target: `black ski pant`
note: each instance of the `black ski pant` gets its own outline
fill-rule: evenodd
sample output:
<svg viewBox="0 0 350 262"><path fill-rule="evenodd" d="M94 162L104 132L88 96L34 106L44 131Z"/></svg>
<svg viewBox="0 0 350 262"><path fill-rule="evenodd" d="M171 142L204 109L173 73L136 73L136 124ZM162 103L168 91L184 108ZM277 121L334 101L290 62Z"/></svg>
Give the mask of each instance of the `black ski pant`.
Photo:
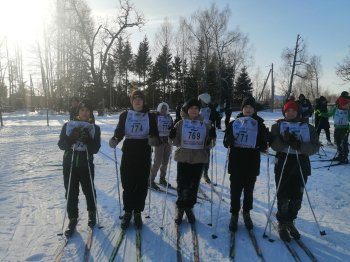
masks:
<svg viewBox="0 0 350 262"><path fill-rule="evenodd" d="M202 171L204 178L208 177L209 179L208 173L210 162L211 150L209 149L205 149L207 152L208 158L208 162L203 164L202 165L203 169L202 167Z"/></svg>
<svg viewBox="0 0 350 262"><path fill-rule="evenodd" d="M252 208L253 210L253 193L256 180L256 175L254 174L242 174L244 175L231 174L230 177L230 185L231 203L231 207L230 212L233 214L238 214L239 211L241 207L241 199L242 191L244 195L243 202L243 212L249 212Z"/></svg>
<svg viewBox="0 0 350 262"><path fill-rule="evenodd" d="M203 167L202 163L193 164L178 162L177 165L177 192L178 196L177 198L176 205L180 208L193 208L193 207L197 201L197 195L201 176Z"/></svg>
<svg viewBox="0 0 350 262"><path fill-rule="evenodd" d="M278 221L282 223L292 221L297 218L297 214L301 207L304 189L304 182L307 183L307 179L311 172L311 167L309 159L307 156L299 154L299 158L303 176L300 171L300 167L295 154L289 154L283 173L281 173L284 161L286 157L286 153L278 153L276 157L278 158L277 162L275 166L275 180L276 188L278 187L281 176L282 178L278 189L277 196L277 206L278 210L276 216Z"/></svg>
<svg viewBox="0 0 350 262"><path fill-rule="evenodd" d="M320 136L321 130L324 129L326 136L327 141L330 141L330 132L329 128L323 127L325 126L318 125L317 127L317 131L316 129L318 136Z"/></svg>
<svg viewBox="0 0 350 262"><path fill-rule="evenodd" d="M349 133L348 129L344 128L336 128L334 134L334 139L337 146L338 154L338 156L342 159L347 159L349 151L348 146L348 141Z"/></svg>
<svg viewBox="0 0 350 262"><path fill-rule="evenodd" d="M133 212L131 211L141 212L144 210L145 204L145 200L147 196L149 177L150 173L151 161L151 154L149 150L149 154L138 155L132 154L127 154L123 153L121 160L121 165L120 169L121 173L121 181L123 189L123 196L124 210L127 212Z"/></svg>
<svg viewBox="0 0 350 262"><path fill-rule="evenodd" d="M71 177L70 186L69 186L70 168L69 166L65 166L63 172L64 182L64 186L66 191L65 196L67 200L67 208L68 218L70 219L74 218L78 218L79 214L78 210L79 184L80 184L86 199L87 209L89 211L94 211L96 210L94 198L94 194L96 197L96 193L94 183L92 183L94 192L93 195L92 189L89 171L88 167L73 167L72 170ZM91 165L90 167L92 179L94 182L94 165ZM69 187L69 192L68 191L68 185Z"/></svg>

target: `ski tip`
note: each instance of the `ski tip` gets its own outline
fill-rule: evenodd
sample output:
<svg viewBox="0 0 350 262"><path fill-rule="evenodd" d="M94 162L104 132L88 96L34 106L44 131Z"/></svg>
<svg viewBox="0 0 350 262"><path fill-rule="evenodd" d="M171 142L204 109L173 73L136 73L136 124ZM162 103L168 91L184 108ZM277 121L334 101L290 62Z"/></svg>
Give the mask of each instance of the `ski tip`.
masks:
<svg viewBox="0 0 350 262"><path fill-rule="evenodd" d="M207 225L211 227L212 225L212 223L207 223L209 224Z"/></svg>
<svg viewBox="0 0 350 262"><path fill-rule="evenodd" d="M272 243L276 240L273 239L271 238L270 237L268 241Z"/></svg>
<svg viewBox="0 0 350 262"><path fill-rule="evenodd" d="M212 239L217 239L218 237L218 236L213 234L212 237Z"/></svg>
<svg viewBox="0 0 350 262"><path fill-rule="evenodd" d="M326 232L324 231L320 231L320 235L322 236L326 235Z"/></svg>

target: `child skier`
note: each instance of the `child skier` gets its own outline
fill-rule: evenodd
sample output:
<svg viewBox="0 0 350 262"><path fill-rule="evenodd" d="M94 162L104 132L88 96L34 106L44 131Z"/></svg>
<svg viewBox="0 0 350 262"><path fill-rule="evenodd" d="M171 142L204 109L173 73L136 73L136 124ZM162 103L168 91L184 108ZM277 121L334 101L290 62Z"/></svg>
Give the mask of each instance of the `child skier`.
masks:
<svg viewBox="0 0 350 262"><path fill-rule="evenodd" d="M199 184L204 164L208 162L208 153L206 149L213 145L216 137L215 128L204 122L203 118L199 115L200 103L197 99L190 99L185 103L183 108L185 113L183 119L178 122L170 131L169 138L177 148L175 152L174 159L177 163L177 191L178 197L176 202L177 208L175 223L180 225L185 211L189 223L195 223L195 217L192 211L193 206L196 203Z"/></svg>
<svg viewBox="0 0 350 262"><path fill-rule="evenodd" d="M311 175L311 168L309 156L318 152L320 145L316 131L314 127L305 121L301 121L300 109L298 104L292 100L288 100L284 105L282 111L285 119L278 120L271 128L271 135L272 139L271 148L276 151L275 177L275 181L277 189L277 206L278 210L276 216L279 223L279 235L282 240L286 241L290 241L290 235L294 238L300 238L300 234L294 225L294 222L301 207L304 188L304 182L306 183L309 175Z"/></svg>
<svg viewBox="0 0 350 262"><path fill-rule="evenodd" d="M214 107L213 109L211 103L211 96L207 93L203 93L198 96L198 100L199 100L201 105L200 110L200 115L203 119L205 123L210 125L211 126L215 126L215 117L216 112ZM206 183L210 184L212 182L211 181L208 175L210 156L210 150L211 149L207 148L208 157L208 161L203 165L203 177Z"/></svg>
<svg viewBox="0 0 350 262"><path fill-rule="evenodd" d="M95 154L99 151L100 145L100 140L101 132L99 126L92 124L93 120L91 117L92 109L88 102L81 102L78 106L78 115L75 119L64 124L61 131L58 145L60 149L65 151L63 158L63 170L64 186L66 191L65 196L67 200L67 210L69 221L68 228L65 233L67 237L71 236L73 233L77 224L78 214L79 216L78 207L79 183L81 186L87 202L88 218L88 226L93 227L96 223L96 207L95 190L93 182L94 178L94 173L93 154Z"/></svg>
<svg viewBox="0 0 350 262"><path fill-rule="evenodd" d="M159 188L154 181L158 171L160 168L160 176L159 183L164 186L167 186L166 175L167 168L172 147L168 140L170 129L173 125L173 120L169 113L169 107L167 103L163 102L158 105L157 110L157 122L158 130L160 138L160 144L154 148L154 160L153 165L151 169L151 187L154 189L159 190Z"/></svg>
<svg viewBox="0 0 350 262"><path fill-rule="evenodd" d="M147 194L151 162L151 146L155 146L159 144L159 138L156 120L154 115L150 113L148 109L145 105L145 98L143 93L139 90L134 90L131 95L131 102L132 108L120 114L119 121L113 136L109 142L110 147L115 148L119 142L125 138L122 148L122 154L120 170L121 174L121 181L123 189L123 194L124 212L123 219L121 223L121 228L124 229L128 228L133 212L134 216L134 223L137 229L142 229L142 220L141 213L144 209L145 201Z"/></svg>
<svg viewBox="0 0 350 262"><path fill-rule="evenodd" d="M337 146L337 156L333 159L345 164L349 163L348 156L349 151L348 146L349 128L350 128L349 124L350 120L350 101L349 92L343 91L340 97L336 101L336 106L331 109L329 113L319 113L318 115L322 117L326 117L333 116L334 120L334 125L335 129L334 134L334 139Z"/></svg>
<svg viewBox="0 0 350 262"><path fill-rule="evenodd" d="M315 112L315 124L316 130L318 135L320 135L322 129L324 129L326 134L327 142L328 145L333 145L330 138L330 126L328 116L327 102L327 100L324 96L320 96L320 98L316 99ZM327 116L322 116L322 114L323 114L327 115Z"/></svg>
<svg viewBox="0 0 350 262"><path fill-rule="evenodd" d="M260 151L266 151L267 147L266 130L263 119L257 116L255 99L252 97L248 97L243 100L241 107L242 111L235 120L230 123L225 131L224 141L223 142L225 147L230 149L228 168L228 172L230 176L231 208L230 212L232 213L229 227L230 231L235 232L237 229L237 225L239 213L241 206L240 200L242 192L244 190L243 209L243 217L246 228L250 230L254 227L250 215L250 211L253 207L253 193L256 180L260 170Z"/></svg>

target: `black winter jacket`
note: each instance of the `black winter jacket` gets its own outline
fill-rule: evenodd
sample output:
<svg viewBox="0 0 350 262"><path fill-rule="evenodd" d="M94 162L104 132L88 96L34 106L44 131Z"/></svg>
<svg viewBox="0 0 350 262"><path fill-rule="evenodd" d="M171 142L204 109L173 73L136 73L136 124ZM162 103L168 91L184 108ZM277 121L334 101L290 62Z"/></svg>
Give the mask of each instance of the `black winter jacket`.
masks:
<svg viewBox="0 0 350 262"><path fill-rule="evenodd" d="M247 176L245 175L254 176L258 176L260 171L260 152L267 150L267 136L268 130L264 124L264 120L260 117L254 114L250 117L258 121L258 131L256 143L256 148L242 148L234 146L234 139L232 127L235 120L230 123L225 132L223 143L226 148L230 147L230 151L228 168L228 172L235 175L242 176ZM243 117L241 112L236 118Z"/></svg>

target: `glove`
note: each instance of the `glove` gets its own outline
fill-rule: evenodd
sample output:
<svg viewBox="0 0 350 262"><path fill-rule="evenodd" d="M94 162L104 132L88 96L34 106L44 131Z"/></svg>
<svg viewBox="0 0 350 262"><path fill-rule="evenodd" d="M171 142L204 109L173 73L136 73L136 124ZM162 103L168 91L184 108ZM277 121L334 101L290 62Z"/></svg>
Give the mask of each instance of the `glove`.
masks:
<svg viewBox="0 0 350 262"><path fill-rule="evenodd" d="M300 149L301 145L301 141L296 138L292 133L289 140L289 144L293 149L298 150Z"/></svg>
<svg viewBox="0 0 350 262"><path fill-rule="evenodd" d="M216 138L216 131L215 127L211 127L209 131L209 137L212 138Z"/></svg>
<svg viewBox="0 0 350 262"><path fill-rule="evenodd" d="M169 136L170 139L174 139L176 136L176 131L177 133L176 128L172 128L170 131Z"/></svg>
<svg viewBox="0 0 350 262"><path fill-rule="evenodd" d="M316 109L318 110L315 110L315 115L319 116L320 117L322 115L320 111L321 110Z"/></svg>
<svg viewBox="0 0 350 262"><path fill-rule="evenodd" d="M109 145L111 148L115 148L118 144L119 142L117 138L116 137L112 137L109 141Z"/></svg>
<svg viewBox="0 0 350 262"><path fill-rule="evenodd" d="M69 136L70 139L73 144L76 143L76 142L80 136L80 129L78 128L74 128Z"/></svg>
<svg viewBox="0 0 350 262"><path fill-rule="evenodd" d="M90 133L88 129L87 128L83 128L85 129L81 130L80 136L79 140L85 144L86 144L90 141L91 141Z"/></svg>
<svg viewBox="0 0 350 262"><path fill-rule="evenodd" d="M290 140L293 135L292 134L291 135L287 129L286 131L284 131L282 136L282 140L288 144L289 144Z"/></svg>

